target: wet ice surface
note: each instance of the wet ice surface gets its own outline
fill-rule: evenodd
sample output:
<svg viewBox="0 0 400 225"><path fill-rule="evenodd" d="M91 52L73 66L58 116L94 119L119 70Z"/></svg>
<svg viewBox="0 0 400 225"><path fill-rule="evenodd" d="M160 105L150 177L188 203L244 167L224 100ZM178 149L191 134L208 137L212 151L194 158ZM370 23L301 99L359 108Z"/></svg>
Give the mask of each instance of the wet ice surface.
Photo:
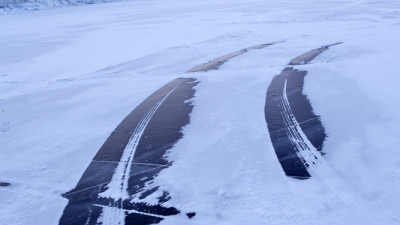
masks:
<svg viewBox="0 0 400 225"><path fill-rule="evenodd" d="M74 189L102 145L123 119L145 99L165 84L179 77L194 76L201 82L196 87L195 105L188 125L183 128L184 137L166 154L173 164L160 172L148 190L157 186L161 187L145 199L151 205L156 205L165 188L171 197L166 206L180 209L180 214L164 218L159 224L187 224L186 213L197 212L190 222L194 224L355 224L399 224L400 162L396 146L400 146L398 77L400 3L394 0L384 1L351 0L339 1L303 1L285 0L279 1L243 0L189 1L176 0L164 1L132 1L0 16L0 159L0 180L12 185L0 188L0 223L17 225L34 224L58 224L69 200L60 195ZM319 115L327 136L323 144L324 159L337 176L320 179L318 175L306 180L296 180L286 176L278 160L266 126L264 111L266 90L273 77L281 73L292 59L312 49L340 41L344 43L328 50L306 65L294 65L293 69L307 72L304 81L303 92L309 99L315 114ZM284 42L232 58L216 70L185 75L185 71L217 57L261 43L269 43L280 40ZM347 188L336 188L335 183L347 184Z"/></svg>

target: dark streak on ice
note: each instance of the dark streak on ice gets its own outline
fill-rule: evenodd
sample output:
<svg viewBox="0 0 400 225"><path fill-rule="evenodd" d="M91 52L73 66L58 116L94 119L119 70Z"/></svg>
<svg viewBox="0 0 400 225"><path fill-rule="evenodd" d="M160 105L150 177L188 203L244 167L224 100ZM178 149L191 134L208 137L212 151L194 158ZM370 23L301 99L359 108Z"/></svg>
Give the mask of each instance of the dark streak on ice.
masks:
<svg viewBox="0 0 400 225"><path fill-rule="evenodd" d="M294 115L302 130L312 144L317 150L322 152L323 144L326 137L325 130L318 116L314 114L311 104L306 95L303 94L304 78L308 72L295 69L291 67L287 67L278 75L274 77L267 91L265 110L265 116L269 131L271 140L280 163L286 175L292 177L300 179L306 179L310 177L307 167L302 161L296 153L295 147L291 142L288 135L288 131L283 118L282 97L285 81L287 82L287 87L286 94ZM289 65L293 66L307 64L320 54L325 51L330 47L337 44L326 46L310 51L299 56L292 60Z"/></svg>
<svg viewBox="0 0 400 225"><path fill-rule="evenodd" d="M188 72L206 72L210 70L216 70L223 64L229 60L233 58L248 52L248 51L256 49L261 49L275 44L280 42L274 42L267 44L263 44L247 48L219 57L213 60L203 64L195 67L187 71Z"/></svg>
<svg viewBox="0 0 400 225"><path fill-rule="evenodd" d="M189 213L187 213L185 214L189 217L187 218L191 218L195 216L197 214L193 212Z"/></svg>
<svg viewBox="0 0 400 225"><path fill-rule="evenodd" d="M183 136L181 132L182 127L189 123L189 115L194 107L189 101L195 94L194 86L199 82L191 78L179 78L167 84L150 96L130 113L112 133L100 149L74 189L62 195L69 201L59 222L60 225L95 225L102 212L102 206L108 206L115 205L116 200L126 211L125 224L144 225L158 223L166 216L180 214L179 210L173 207L167 207L162 205L170 199L169 193L164 191L162 196L158 200L158 204L152 205L141 202L132 202L131 199L127 200L104 198L98 195L107 189L107 185L110 181L133 132L141 120L155 104L171 92L155 113L145 129L137 147L129 176L128 191L130 199L137 195L142 200L160 188L145 189L145 185L156 177L160 171L172 165L165 157L166 152Z"/></svg>
<svg viewBox="0 0 400 225"><path fill-rule="evenodd" d="M10 183L6 182L0 182L0 187L5 187L10 186Z"/></svg>

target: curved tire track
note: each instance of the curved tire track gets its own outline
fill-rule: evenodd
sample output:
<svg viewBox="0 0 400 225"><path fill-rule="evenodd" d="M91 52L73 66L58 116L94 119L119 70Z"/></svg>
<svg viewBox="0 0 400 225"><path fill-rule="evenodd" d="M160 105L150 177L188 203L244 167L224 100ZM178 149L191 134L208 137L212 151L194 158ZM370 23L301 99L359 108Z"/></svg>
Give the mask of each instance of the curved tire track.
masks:
<svg viewBox="0 0 400 225"><path fill-rule="evenodd" d="M189 123L189 116L194 106L188 101L193 97L195 92L194 88L198 82L191 78L178 78L164 86L149 97L127 116L113 132L100 149L74 189L62 195L70 200L59 222L60 225L88 225L102 223L103 225L110 224L114 225L121 224L130 224L131 218L136 218L142 225L155 223L160 221L166 216L178 214L179 210L172 207L163 207L162 204L170 199L165 191L163 196L159 198L159 205L150 205L133 199L143 199L152 193L158 190L159 186L149 190L145 189L145 185L156 177L161 170L168 167L171 163L164 158L164 154L182 137L181 128Z"/></svg>
<svg viewBox="0 0 400 225"><path fill-rule="evenodd" d="M159 187L147 188L146 184L150 183L158 174L161 170L172 165L164 157L167 150L172 148L177 141L182 137L181 128L189 123L189 115L194 107L189 101L194 95L194 87L198 82L192 78L179 78L167 84L149 97L127 116L112 133L95 156L75 188L62 196L70 200L59 222L60 225L82 225L101 224L105 225L134 224L144 225L157 223L167 216L179 214L179 209L161 206L170 199L169 195L166 191L159 199L159 204L149 205L141 201L154 192L159 190ZM271 43L250 47L218 58L205 64L196 67L186 72L194 72L214 70L230 59L254 49L260 49L276 43ZM185 213L189 219L195 216L195 212Z"/></svg>
<svg viewBox="0 0 400 225"><path fill-rule="evenodd" d="M292 177L300 179L306 179L311 177L310 170L319 164L321 159L323 143L326 137L325 130L321 123L319 116L314 114L311 104L306 96L302 93L306 71L297 70L292 67L287 67L278 75L274 77L267 91L265 110L265 116L269 131L271 140L280 163L286 175ZM336 43L307 52L293 59L289 64L293 66L307 64L320 54L330 47L341 43Z"/></svg>
<svg viewBox="0 0 400 225"><path fill-rule="evenodd" d="M248 51L257 49L261 49L281 42L275 42L271 43L258 45L252 47L246 48L236 52L230 53L226 55L217 58L209 62L195 67L187 71L188 72L206 72L210 70L216 70L223 64L229 60L233 58L248 52Z"/></svg>

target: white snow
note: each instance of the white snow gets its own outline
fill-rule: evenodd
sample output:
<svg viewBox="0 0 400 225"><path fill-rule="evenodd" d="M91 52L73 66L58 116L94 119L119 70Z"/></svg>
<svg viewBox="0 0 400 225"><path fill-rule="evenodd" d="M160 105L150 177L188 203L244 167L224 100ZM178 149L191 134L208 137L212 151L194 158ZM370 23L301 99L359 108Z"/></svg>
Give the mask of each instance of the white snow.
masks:
<svg viewBox="0 0 400 225"><path fill-rule="evenodd" d="M0 13L20 13L26 11L41 10L51 8L69 6L73 6L87 4L104 3L109 2L122 1L120 0L0 0Z"/></svg>
<svg viewBox="0 0 400 225"><path fill-rule="evenodd" d="M151 185L160 185L162 190L167 190L172 198L168 203L184 212L197 212L196 216L189 220L180 215L165 218L161 224L400 224L400 158L398 151L400 144L400 103L398 61L400 57L400 4L397 0L378 1L360 0L326 1L264 0L209 0L199 1L177 0L132 1L0 15L0 182L9 182L12 186L0 188L0 223L17 225L34 224L57 224L68 199L60 196L74 187L100 147L122 119L147 97L168 82L178 77L194 77L202 82L198 85L190 124L184 128L184 136L170 152L168 158L174 162L172 166L163 170ZM295 66L308 71L304 91L310 99L316 114L320 115L328 136L324 146L324 161L335 174L330 187L322 179L296 180L285 176L273 149L264 117L264 107L267 88L273 77L281 72L290 60L306 51L337 42L344 42L327 50L308 65ZM184 74L184 71L223 55L252 46L276 41L285 41L259 50L254 50L230 60L215 71Z"/></svg>

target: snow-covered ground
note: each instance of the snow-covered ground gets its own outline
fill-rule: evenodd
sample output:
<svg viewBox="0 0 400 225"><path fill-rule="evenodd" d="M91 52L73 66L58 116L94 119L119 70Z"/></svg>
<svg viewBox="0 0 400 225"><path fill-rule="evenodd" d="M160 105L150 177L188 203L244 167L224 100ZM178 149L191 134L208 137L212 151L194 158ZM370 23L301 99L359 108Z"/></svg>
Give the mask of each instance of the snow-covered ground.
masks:
<svg viewBox="0 0 400 225"><path fill-rule="evenodd" d="M19 12L37 10L41 10L49 8L80 5L85 4L90 4L110 2L122 1L120 0L0 0L0 14L5 13L14 12L12 13Z"/></svg>
<svg viewBox="0 0 400 225"><path fill-rule="evenodd" d="M57 224L67 201L60 196L74 187L104 141L125 116L150 94L176 77L194 77L202 82L198 85L190 124L184 128L185 137L170 151L169 159L175 163L160 173L154 182L170 192L172 198L168 203L186 212L194 211L198 214L190 221L172 217L162 220L162 224L400 224L400 218L400 137L400 103L398 61L400 57L400 2L396 0L379 1L359 0L330 1L262 0L207 0L199 1L177 0L140 0L134 1L56 9L0 16L0 182L10 182L10 187L0 187L0 223L17 225L28 224ZM307 180L296 180L285 176L272 147L264 117L264 109L266 90L272 78L280 72L291 59L309 50L336 42L345 42L331 48L309 64L297 67L309 71L305 81L305 91L324 125L328 136L324 146L326 164L335 174L331 177L313 177ZM215 71L185 74L186 70L219 56L251 46L276 41L284 42L259 50L254 50L231 60Z"/></svg>

